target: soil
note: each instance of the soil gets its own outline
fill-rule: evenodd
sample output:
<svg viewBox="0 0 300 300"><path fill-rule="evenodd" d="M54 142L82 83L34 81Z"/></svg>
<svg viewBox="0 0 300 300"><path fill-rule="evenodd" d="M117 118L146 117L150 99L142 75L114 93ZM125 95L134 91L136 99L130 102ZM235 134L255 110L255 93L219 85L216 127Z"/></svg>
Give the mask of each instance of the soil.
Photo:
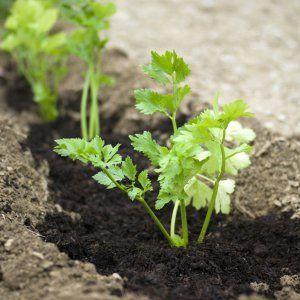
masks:
<svg viewBox="0 0 300 300"><path fill-rule="evenodd" d="M260 1L218 0L129 0L131 1L115 0L118 8L117 14L113 17L109 34L110 40L109 45L120 47L140 64L148 63L151 50L164 51L170 49L174 49L184 57L191 67L192 72L190 78L192 90L196 92L201 101L211 101L216 91L220 91L222 101L226 102L238 98L244 99L250 106L262 124L274 132L287 136L300 136L300 88L299 84L300 80L299 64L300 60L300 33L298 29L300 25L300 0L266 0Z"/></svg>
<svg viewBox="0 0 300 300"><path fill-rule="evenodd" d="M153 299L236 299L242 295L260 295L273 299L298 299L300 291L300 221L297 217L299 210L299 148L297 140L281 138L262 128L257 121L253 122L258 138L256 142L252 169L241 173L234 199L234 211L229 217L215 216L205 242L202 246L193 243L186 249L171 249L139 204L132 203L117 191L107 191L90 178L95 170L59 157L52 151L55 138L78 136L80 132L76 110L79 94L75 92L62 106L65 112L57 122L50 124L41 123L35 118L36 107L32 104L30 92L21 80L19 89L6 88L6 117L1 116L0 126L1 134L0 150L1 156L0 206L1 210L0 268L0 294L5 299L142 299L143 295ZM113 107L111 115L103 117L103 137L110 143L122 142L122 152L129 153L143 168L149 164L146 160L132 152L124 131L151 129L155 134L165 136L170 129L169 124L158 119L150 123L144 123L145 119L134 117L128 128L118 131L120 125L130 114L132 103L131 90L133 85L139 85L139 74L125 55L118 51L113 54L117 64L125 63L130 74L115 74L118 80L114 93L103 92L103 102L118 99L122 94L125 98L121 111ZM189 210L191 239L195 240L199 232L204 215ZM167 208L158 213L167 227L170 214ZM192 114L188 112L181 112L180 122ZM289 197L290 201L283 201L283 196ZM153 206L153 198L148 198L149 203ZM134 76L135 80L128 80L128 76ZM194 112L194 105L188 106ZM141 78L141 85L146 84ZM114 73L114 65L110 70ZM120 91L119 84L124 87Z"/></svg>

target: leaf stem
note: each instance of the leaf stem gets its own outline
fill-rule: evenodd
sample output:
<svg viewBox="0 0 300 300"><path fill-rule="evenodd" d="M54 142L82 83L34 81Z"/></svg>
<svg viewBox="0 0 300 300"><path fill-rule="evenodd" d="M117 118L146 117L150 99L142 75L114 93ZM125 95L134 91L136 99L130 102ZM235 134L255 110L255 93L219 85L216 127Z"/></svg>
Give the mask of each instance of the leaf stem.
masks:
<svg viewBox="0 0 300 300"><path fill-rule="evenodd" d="M212 195L210 202L209 208L206 215L203 226L200 233L198 240L198 243L203 243L204 239L207 229L209 225L213 210L215 206L215 201L217 196L219 185L220 182L224 174L225 170L225 164L226 160L225 153L224 145L223 145L225 138L226 129L227 128L223 129L223 135L222 140L220 145L221 155L222 156L221 169L219 174L215 182Z"/></svg>
<svg viewBox="0 0 300 300"><path fill-rule="evenodd" d="M138 200L143 206L146 210L149 215L157 226L168 241L170 245L175 246L173 241L171 237L168 233L163 225L160 221L156 216L152 209L151 208L143 198L138 198Z"/></svg>
<svg viewBox="0 0 300 300"><path fill-rule="evenodd" d="M157 217L151 208L147 203L144 198L140 197L137 198L137 199L143 206L154 222L168 241L171 244L169 245L175 246L174 242L173 242L171 237L168 233L163 225ZM115 185L118 188L128 196L128 193L125 187L117 182L110 173L105 167L101 167L101 169Z"/></svg>
<svg viewBox="0 0 300 300"><path fill-rule="evenodd" d="M170 234L172 238L175 234L176 220L178 209L180 202L179 200L175 200L177 201L175 202L172 214L171 222L170 227Z"/></svg>
<svg viewBox="0 0 300 300"><path fill-rule="evenodd" d="M90 113L89 132L89 138L91 139L96 136L100 134L99 119L98 99L99 83L99 71L97 70L91 65L90 67L91 81L90 79L91 99Z"/></svg>
<svg viewBox="0 0 300 300"><path fill-rule="evenodd" d="M87 108L87 103L88 93L90 82L90 74L88 71L85 78L84 86L82 94L81 103L81 113L80 111L81 117L81 125L82 135L83 139L88 140L87 121L87 116L86 112Z"/></svg>
<svg viewBox="0 0 300 300"><path fill-rule="evenodd" d="M186 209L185 201L182 199L180 199L180 209L181 213L182 229L183 238L184 242L184 243L185 248L188 244L189 239L188 228L187 220Z"/></svg>
<svg viewBox="0 0 300 300"><path fill-rule="evenodd" d="M176 112L170 117L171 119L171 120L173 128L174 133L176 133L177 129L176 116Z"/></svg>

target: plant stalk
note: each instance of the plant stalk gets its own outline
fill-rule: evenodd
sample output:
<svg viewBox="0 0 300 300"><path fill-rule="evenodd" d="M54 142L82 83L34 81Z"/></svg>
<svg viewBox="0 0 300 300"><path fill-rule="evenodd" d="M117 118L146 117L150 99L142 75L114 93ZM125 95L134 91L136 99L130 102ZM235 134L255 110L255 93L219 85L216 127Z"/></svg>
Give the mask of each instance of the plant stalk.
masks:
<svg viewBox="0 0 300 300"><path fill-rule="evenodd" d="M187 222L186 207L185 202L182 198L180 201L180 204L181 217L182 225L182 231L184 243L185 248L187 246L189 241L188 226Z"/></svg>
<svg viewBox="0 0 300 300"><path fill-rule="evenodd" d="M219 174L216 180L214 185L213 192L210 202L209 208L206 215L203 226L200 233L198 240L198 243L203 243L204 239L207 229L209 225L213 210L215 206L215 201L217 196L219 185L220 182L224 174L225 170L225 164L226 160L225 153L224 145L223 145L225 138L226 129L223 130L223 135L222 140L220 145L221 155L222 156L221 169Z"/></svg>
<svg viewBox="0 0 300 300"><path fill-rule="evenodd" d="M137 199L143 206L154 222L171 245L173 246L175 245L172 240L172 239L168 233L163 225L157 217L151 208L147 203L142 197L138 197ZM128 194L126 188L122 185L117 182L106 168L101 168L102 170L108 177L116 186L118 188L128 196Z"/></svg>
<svg viewBox="0 0 300 300"><path fill-rule="evenodd" d="M88 93L90 82L90 75L88 71L85 78L84 86L82 94L81 103L81 125L82 135L83 139L88 140L87 121L87 112L86 114L87 108L87 103Z"/></svg>
<svg viewBox="0 0 300 300"><path fill-rule="evenodd" d="M172 238L175 234L176 220L178 209L180 202L181 201L177 200L174 205L173 211L172 214L171 222L170 227L170 234Z"/></svg>
<svg viewBox="0 0 300 300"><path fill-rule="evenodd" d="M154 222L171 245L174 246L174 245L173 241L171 237L168 233L163 225L160 221L156 216L152 209L150 207L147 203L143 198L139 198L138 200L143 206Z"/></svg>

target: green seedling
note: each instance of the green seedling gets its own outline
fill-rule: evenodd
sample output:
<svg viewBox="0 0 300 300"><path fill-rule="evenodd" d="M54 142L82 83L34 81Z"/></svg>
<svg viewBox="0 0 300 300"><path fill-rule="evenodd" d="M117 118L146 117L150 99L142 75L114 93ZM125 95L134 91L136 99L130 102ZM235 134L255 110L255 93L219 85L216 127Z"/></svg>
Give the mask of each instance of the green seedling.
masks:
<svg viewBox="0 0 300 300"><path fill-rule="evenodd" d="M6 35L1 45L1 48L11 53L17 64L19 69L31 86L34 96L34 101L38 103L42 118L47 121L53 120L58 116L57 105L58 91L59 81L66 72L65 63L67 58L66 35L62 32L50 34L57 20L58 12L56 9L52 8L45 2L37 0L17 0L12 7L10 15L5 23Z"/></svg>
<svg viewBox="0 0 300 300"><path fill-rule="evenodd" d="M93 0L63 0L59 2L60 10L64 18L71 22L75 28L69 39L69 49L72 54L80 58L86 65L86 69L85 78L81 101L81 121L82 137L87 140L90 140L94 137L100 134L100 123L98 103L99 89L104 85L109 85L113 83L113 79L104 74L101 67L102 61L102 51L109 39L100 37L101 32L109 28L109 18L115 13L116 9L114 4L110 2L102 4ZM87 112L89 107L89 119Z"/></svg>
<svg viewBox="0 0 300 300"><path fill-rule="evenodd" d="M130 157L122 158L118 153L119 146L105 145L104 141L98 136L89 142L83 139L61 139L56 141L55 151L62 156L67 156L74 160L78 160L85 164L91 164L101 171L92 177L99 183L105 186L109 189L118 188L133 201L140 202L170 244L177 247L186 247L189 242L188 222L186 210L187 205L192 205L196 210L208 208L198 239L199 244L203 242L213 212L226 214L230 213L230 194L234 192L235 183L233 179L224 179L225 174L233 176L237 175L238 171L250 165L249 153L251 149L249 143L255 138L255 134L251 129L243 127L236 119L243 117L252 117L247 105L243 100L237 100L224 105L222 109L218 106L218 94L213 100L213 109L207 109L182 126L178 128L176 121L176 115L181 103L190 91L190 87L183 83L190 72L188 65L174 52L168 51L161 55L153 51L151 64L143 67L143 71L164 87L172 92L163 94L150 89L140 89L135 91L136 107L143 113L149 115L160 113L169 118L173 126L173 133L170 137L168 146L162 146L154 140L150 132L146 131L141 134L130 136L133 148L137 151L142 153L149 159L157 174L160 187L155 206L158 211L167 205L174 204L169 233L147 202L145 197L152 189L152 184L148 177L148 171L137 172L137 167L132 161ZM181 233L176 233L176 218L179 207L181 215Z"/></svg>
<svg viewBox="0 0 300 300"><path fill-rule="evenodd" d="M4 21L7 16L8 16L10 8L12 5L14 1L15 0L1 0L0 3L0 21L1 23L3 19Z"/></svg>

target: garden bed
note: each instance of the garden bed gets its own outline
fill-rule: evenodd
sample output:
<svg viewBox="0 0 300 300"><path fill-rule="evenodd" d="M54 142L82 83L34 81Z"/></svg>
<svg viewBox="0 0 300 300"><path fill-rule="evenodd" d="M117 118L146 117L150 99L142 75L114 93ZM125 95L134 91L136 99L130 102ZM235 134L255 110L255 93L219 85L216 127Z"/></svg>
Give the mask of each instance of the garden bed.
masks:
<svg viewBox="0 0 300 300"><path fill-rule="evenodd" d="M141 294L153 299L235 299L242 295L260 294L270 298L291 299L300 292L300 273L299 166L300 147L296 139L286 140L263 129L256 121L252 122L257 134L253 164L247 171L241 173L234 199L234 212L231 216L215 217L204 244L192 244L186 249L173 249L168 245L140 205L130 202L121 193L108 191L91 179L94 169L61 158L52 151L54 139L62 137L75 137L80 135L77 111L79 102L76 90L65 92L63 106L64 114L57 122L46 124L37 121L34 115L35 110L28 87L21 81L8 84L3 88L5 113L0 118L7 118L1 122L1 196L0 203L2 211L1 270L0 287L7 299L48 297L73 297L80 297L80 293L73 293L76 288L88 299L101 295L105 299L123 297L141 299ZM112 92L108 90L104 92L105 106L109 112L103 116L103 138L112 144L122 143L122 151L129 152L139 165L148 166L147 160L132 152L126 133L150 129L162 136L170 130L168 123L162 120L150 122L132 111L133 101L131 94L135 87L143 87L145 81L124 53L114 51L115 64L108 67L108 72L116 77L118 83ZM204 215L191 210L190 228L192 237L199 233ZM163 221L170 220L169 212L165 209L159 213ZM185 111L181 115L182 120L189 117L189 112ZM48 279L53 277L53 272L59 277L49 283ZM123 279L117 276L105 277L99 275L110 275L118 273ZM116 73L117 67L125 72ZM147 199L152 206L153 199Z"/></svg>

